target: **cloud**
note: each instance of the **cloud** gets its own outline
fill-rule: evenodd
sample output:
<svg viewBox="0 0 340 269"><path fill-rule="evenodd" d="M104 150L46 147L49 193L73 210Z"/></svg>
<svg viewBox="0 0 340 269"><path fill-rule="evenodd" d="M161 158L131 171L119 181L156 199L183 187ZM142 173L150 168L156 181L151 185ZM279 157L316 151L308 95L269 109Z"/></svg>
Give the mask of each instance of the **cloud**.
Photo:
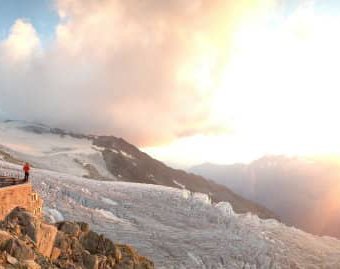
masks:
<svg viewBox="0 0 340 269"><path fill-rule="evenodd" d="M222 128L211 117L211 93L229 55L229 43L232 31L244 14L255 7L266 7L268 1L262 0L254 1L250 6L249 1L201 0L182 1L178 0L167 1L149 0L143 1L127 0L123 1L113 0L58 0L56 6L61 22L56 28L54 44L42 50L36 31L28 21L19 20L15 23L8 38L1 43L0 56L2 60L0 66L0 107L11 117L42 122L61 127L86 132L112 134L123 137L139 145L154 145L172 140L179 136L200 133L220 132Z"/></svg>
<svg viewBox="0 0 340 269"><path fill-rule="evenodd" d="M40 47L40 40L34 28L31 24L20 19L18 19L11 28L10 33L7 39L1 44L1 48L2 56L8 58L7 61L10 62L14 62L26 60L33 55L39 51Z"/></svg>

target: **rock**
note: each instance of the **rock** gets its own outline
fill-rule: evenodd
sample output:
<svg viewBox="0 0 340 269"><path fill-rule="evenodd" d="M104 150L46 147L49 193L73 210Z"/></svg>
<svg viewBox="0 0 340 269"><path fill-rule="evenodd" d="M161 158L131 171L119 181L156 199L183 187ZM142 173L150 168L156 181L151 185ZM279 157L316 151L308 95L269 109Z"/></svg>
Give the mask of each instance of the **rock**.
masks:
<svg viewBox="0 0 340 269"><path fill-rule="evenodd" d="M53 261L57 260L61 254L61 250L58 248L57 247L53 247L51 254L50 259Z"/></svg>
<svg viewBox="0 0 340 269"><path fill-rule="evenodd" d="M40 253L46 257L50 257L53 247L55 239L57 234L57 230L54 226L42 223L37 227L35 237L36 240L34 240L36 243Z"/></svg>
<svg viewBox="0 0 340 269"><path fill-rule="evenodd" d="M18 260L10 255L8 254L7 253L6 259L9 264L14 265L18 264Z"/></svg>
<svg viewBox="0 0 340 269"><path fill-rule="evenodd" d="M100 236L96 233L92 231L90 231L80 238L80 242L84 248L90 252L92 254L96 254L98 253L97 248L99 244L100 238Z"/></svg>
<svg viewBox="0 0 340 269"><path fill-rule="evenodd" d="M110 269L111 267L109 265L108 261L108 257L107 257L103 255L97 255L99 262L99 266L97 267L102 268Z"/></svg>
<svg viewBox="0 0 340 269"><path fill-rule="evenodd" d="M54 246L60 249L62 254L68 254L70 251L71 245L71 241L65 234L65 233L58 231L55 239Z"/></svg>
<svg viewBox="0 0 340 269"><path fill-rule="evenodd" d="M36 223L37 221L33 215L24 209L22 208L14 208L16 209L12 210L10 214L6 216L5 221L4 220L6 227L7 225L7 230L9 230L17 234L18 235L23 234L27 234L33 241L35 238Z"/></svg>
<svg viewBox="0 0 340 269"><path fill-rule="evenodd" d="M12 238L12 237L8 232L0 230L0 247L1 249L3 244L4 245L8 240Z"/></svg>
<svg viewBox="0 0 340 269"><path fill-rule="evenodd" d="M116 248L113 242L102 235L98 235L98 234L92 231L90 231L82 236L80 239L82 246L92 254L97 254L116 257Z"/></svg>
<svg viewBox="0 0 340 269"><path fill-rule="evenodd" d="M79 237L81 230L81 229L77 223L67 222L60 222L62 223L57 223L57 226L58 230L64 232L66 234L71 235L69 236Z"/></svg>
<svg viewBox="0 0 340 269"><path fill-rule="evenodd" d="M83 248L81 244L78 239L74 238L71 238L71 249L73 253L77 254L81 254L83 252Z"/></svg>
<svg viewBox="0 0 340 269"><path fill-rule="evenodd" d="M96 255L92 255L86 252L83 252L83 260L84 268L89 269L98 269L99 261L97 256Z"/></svg>
<svg viewBox="0 0 340 269"><path fill-rule="evenodd" d="M130 260L127 260L123 262L118 264L113 267L115 269L133 269L135 268L134 263L134 262Z"/></svg>
<svg viewBox="0 0 340 269"><path fill-rule="evenodd" d="M12 227L11 231L18 235L28 235L36 244L41 254L47 257L51 255L54 240L57 233L57 229L54 226L47 224L41 222L41 219L35 218L33 215L22 208L15 208L10 214L5 217L5 223L7 227ZM19 229L16 227L19 226Z"/></svg>
<svg viewBox="0 0 340 269"><path fill-rule="evenodd" d="M26 261L24 261L23 264L25 267L23 268L32 269L41 269L41 266L35 262L30 260Z"/></svg>
<svg viewBox="0 0 340 269"><path fill-rule="evenodd" d="M32 249L22 241L14 238L13 238L9 240L8 240L6 244L3 249L4 250L12 256L19 260L34 260L35 256L35 255Z"/></svg>
<svg viewBox="0 0 340 269"><path fill-rule="evenodd" d="M121 259L118 265L123 265L128 267L113 267L116 269L130 268L129 267L131 262L135 263L134 264L134 269L151 269L155 268L153 262L138 254L135 249L130 246L126 245L122 245L118 244L120 245L116 245L117 249L121 252Z"/></svg>
<svg viewBox="0 0 340 269"><path fill-rule="evenodd" d="M80 228L82 233L88 233L90 231L89 224L83 222L79 222L76 224L78 224Z"/></svg>
<svg viewBox="0 0 340 269"><path fill-rule="evenodd" d="M53 226L42 222L42 220L34 217L23 209L17 208L10 213L3 222L0 222L0 266L7 264L6 269L17 269L21 268L32 269L55 269L59 268L66 269L154 269L153 263L147 259L141 256L131 247L124 245L116 245L110 240L101 235L89 230L89 225L83 222L75 223L67 221L58 223Z"/></svg>
<svg viewBox="0 0 340 269"><path fill-rule="evenodd" d="M122 258L122 254L119 248L116 247L115 258L116 262L120 263L118 262L120 262Z"/></svg>

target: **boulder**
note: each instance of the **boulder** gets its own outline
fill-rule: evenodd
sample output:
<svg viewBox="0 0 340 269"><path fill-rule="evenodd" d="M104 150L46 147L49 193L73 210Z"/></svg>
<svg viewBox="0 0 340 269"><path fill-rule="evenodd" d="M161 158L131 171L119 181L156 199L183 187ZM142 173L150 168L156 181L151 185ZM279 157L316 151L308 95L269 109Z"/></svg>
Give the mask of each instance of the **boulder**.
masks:
<svg viewBox="0 0 340 269"><path fill-rule="evenodd" d="M100 238L100 236L96 233L92 231L90 231L84 235L80 238L80 242L84 248L90 252L92 254L97 254L97 248L99 244Z"/></svg>
<svg viewBox="0 0 340 269"><path fill-rule="evenodd" d="M19 263L17 259L14 257L8 254L7 253L6 258L7 262L12 265L15 265Z"/></svg>
<svg viewBox="0 0 340 269"><path fill-rule="evenodd" d="M61 231L68 235L76 237L79 237L81 230L80 226L76 223L68 222L59 222L61 223L57 223L56 225L59 231Z"/></svg>
<svg viewBox="0 0 340 269"><path fill-rule="evenodd" d="M12 232L18 235L23 234L27 234L33 241L35 238L36 228L37 222L39 222L31 213L27 211L23 208L18 207L13 210L12 210L10 214L7 215L4 221L4 225L6 229L7 230Z"/></svg>
<svg viewBox="0 0 340 269"><path fill-rule="evenodd" d="M88 223L80 222L76 223L78 224L80 228L82 233L86 233L90 231L90 228Z"/></svg>
<svg viewBox="0 0 340 269"><path fill-rule="evenodd" d="M34 241L36 242L39 252L46 257L50 257L51 255L55 239L57 234L57 230L54 226L42 223L36 229L35 239Z"/></svg>
<svg viewBox="0 0 340 269"><path fill-rule="evenodd" d="M2 249L2 247L6 242L12 238L12 237L8 232L0 230L0 249Z"/></svg>
<svg viewBox="0 0 340 269"><path fill-rule="evenodd" d="M89 269L98 269L99 264L99 260L97 256L95 255L91 255L91 254L87 252L83 252L83 262L84 268Z"/></svg>
<svg viewBox="0 0 340 269"><path fill-rule="evenodd" d="M13 239L8 240L4 246L2 250L6 251L8 254L14 257L19 260L34 260L35 256L35 255L31 247L27 245L24 241L19 240L15 238L11 238Z"/></svg>
<svg viewBox="0 0 340 269"><path fill-rule="evenodd" d="M92 231L89 231L89 232L82 235L80 239L80 242L84 248L90 252L92 254L97 254L116 257L116 248L113 242L102 235L98 235L98 234Z"/></svg>
<svg viewBox="0 0 340 269"><path fill-rule="evenodd" d="M41 254L47 257L51 255L52 250L54 241L57 233L57 229L52 225L46 224L41 221L41 219L36 218L29 212L22 208L15 208L10 214L6 216L4 223L8 230L18 235L27 235L35 242L38 249Z"/></svg>
<svg viewBox="0 0 340 269"><path fill-rule="evenodd" d="M68 254L70 253L71 245L71 239L67 237L65 233L58 231L55 239L54 246L55 247L59 248L63 254Z"/></svg>

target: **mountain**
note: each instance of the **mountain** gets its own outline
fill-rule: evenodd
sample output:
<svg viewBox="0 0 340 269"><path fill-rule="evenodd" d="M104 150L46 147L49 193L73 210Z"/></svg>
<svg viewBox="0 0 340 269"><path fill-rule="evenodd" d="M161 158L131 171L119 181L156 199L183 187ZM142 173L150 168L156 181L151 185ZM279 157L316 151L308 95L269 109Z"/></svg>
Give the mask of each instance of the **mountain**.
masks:
<svg viewBox="0 0 340 269"><path fill-rule="evenodd" d="M170 269L193 268L197 269L218 268L238 269L251 268L280 268L284 269L299 268L339 268L340 260L340 240L328 237L319 237L285 225L273 219L263 220L252 214L235 214L228 202L212 203L207 195L190 192L186 190L157 185L112 181L99 181L46 170L34 169L32 183L35 189L44 200L44 215L52 222L87 222L94 231L113 241L117 245L127 244L135 247L140 255L150 258L157 269ZM8 173L17 173L21 170L21 166L0 161L1 171Z"/></svg>
<svg viewBox="0 0 340 269"><path fill-rule="evenodd" d="M31 123L20 121L5 121L0 123L0 156L5 160L17 164L28 161L35 167L99 180L110 181L122 181L143 183L160 185L189 190L193 192L207 193L214 202L227 201L231 203L235 211L241 213L251 212L263 218L278 218L267 209L241 197L224 186L196 175L187 173L185 171L173 169L154 159L123 139L112 136L102 136L78 134L40 124Z"/></svg>
<svg viewBox="0 0 340 269"><path fill-rule="evenodd" d="M220 184L224 184L237 193L268 208L275 213L286 223L318 235L328 235L340 238L340 165L336 159L328 158L305 158L278 156L268 156L247 164L223 165L205 164L194 167L190 170L207 178L212 179Z"/></svg>

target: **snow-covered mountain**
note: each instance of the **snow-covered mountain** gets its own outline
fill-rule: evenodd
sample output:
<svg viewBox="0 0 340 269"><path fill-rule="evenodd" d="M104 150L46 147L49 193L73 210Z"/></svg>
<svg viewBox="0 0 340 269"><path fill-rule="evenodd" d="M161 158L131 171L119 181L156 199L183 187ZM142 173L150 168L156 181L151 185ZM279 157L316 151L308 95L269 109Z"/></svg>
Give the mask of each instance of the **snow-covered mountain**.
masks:
<svg viewBox="0 0 340 269"><path fill-rule="evenodd" d="M148 184L103 181L93 180L46 170L34 169L32 173L32 182L35 188L44 199L45 206L44 210L51 221L72 220L86 221L98 232L102 233L108 238L135 246L138 252L154 261L157 269L192 269L225 268L229 269L308 268L340 268L340 241L329 237L318 237L284 225L275 220L262 220L252 214L235 214L228 202L212 203L207 195L196 193L192 193L186 190ZM21 167L7 162L0 161L0 168L3 173L13 174L20 173Z"/></svg>
<svg viewBox="0 0 340 269"><path fill-rule="evenodd" d="M224 186L217 184L202 177L179 170L173 169L154 159L123 139L112 136L99 136L78 134L40 124L36 124L20 121L1 121L0 126L0 157L7 162L20 164L24 161L29 161L34 167L59 172L76 176L108 181L123 181L144 183L162 185L182 189L186 189L193 192L200 192L208 194L214 202L228 201L232 204L235 211L241 213L252 212L263 218L276 218L274 214L265 208L247 200L234 193Z"/></svg>

